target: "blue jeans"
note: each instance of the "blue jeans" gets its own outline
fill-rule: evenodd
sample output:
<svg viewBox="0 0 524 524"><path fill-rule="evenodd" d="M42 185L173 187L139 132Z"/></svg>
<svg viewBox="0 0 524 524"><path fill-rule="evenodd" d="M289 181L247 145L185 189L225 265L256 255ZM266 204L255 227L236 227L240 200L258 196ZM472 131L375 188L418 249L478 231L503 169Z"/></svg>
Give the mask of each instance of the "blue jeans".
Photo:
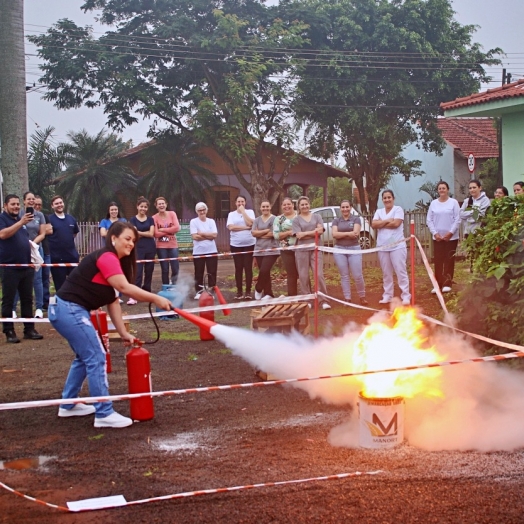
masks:
<svg viewBox="0 0 524 524"><path fill-rule="evenodd" d="M365 297L365 287L362 270L362 254L356 254L334 253L334 259L341 276L341 285L344 297L347 300L351 300L350 273L352 275L359 297ZM361 251L360 246L344 246L336 245L337 249L352 251Z"/></svg>
<svg viewBox="0 0 524 524"><path fill-rule="evenodd" d="M67 339L75 354L62 394L62 398L78 398L83 383L87 376L90 396L99 397L105 397L109 395L106 367L106 355L100 340L91 322L89 312L83 307L75 303L63 300L57 297L57 303L49 305L48 315L50 322L57 332ZM105 418L114 412L111 401L94 403L96 418ZM64 404L60 406L65 409L72 409L75 404Z"/></svg>
<svg viewBox="0 0 524 524"><path fill-rule="evenodd" d="M161 272L162 284L176 284L179 271L179 261L177 260L168 261L160 262ZM178 248L157 248L157 255L159 259L166 258L171 258L178 257ZM171 281L169 278L169 268L171 265Z"/></svg>
<svg viewBox="0 0 524 524"><path fill-rule="evenodd" d="M40 268L39 271L34 272L33 286L35 299L35 309L43 309L44 302L43 293L43 270L48 268ZM17 291L14 299L13 310L14 312L17 307L19 299L19 295ZM40 255L44 258L43 254L43 250L41 246L39 247Z"/></svg>
<svg viewBox="0 0 524 524"><path fill-rule="evenodd" d="M46 308L49 303L50 294L49 290L50 280L50 267L41 267L42 276L43 298L43 303ZM50 255L44 255L43 257L45 265L51 263L51 259Z"/></svg>

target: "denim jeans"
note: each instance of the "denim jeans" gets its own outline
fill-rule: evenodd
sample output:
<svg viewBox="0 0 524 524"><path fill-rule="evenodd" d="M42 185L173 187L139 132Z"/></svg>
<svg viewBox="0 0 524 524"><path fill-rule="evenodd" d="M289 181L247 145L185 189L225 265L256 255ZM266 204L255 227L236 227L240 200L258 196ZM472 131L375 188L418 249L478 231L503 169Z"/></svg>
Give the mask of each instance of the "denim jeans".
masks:
<svg viewBox="0 0 524 524"><path fill-rule="evenodd" d="M43 277L43 270L48 268L41 268L34 273L33 285L35 300L35 309L43 309L44 302ZM17 291L14 301L13 311L16 311L19 299L19 295ZM41 246L39 248L40 254L44 260L43 250Z"/></svg>
<svg viewBox="0 0 524 524"><path fill-rule="evenodd" d="M154 262L148 262L146 263L137 263L136 280L135 285L151 293L152 280L154 269ZM139 243L136 250L137 259L142 260L154 260L156 255L154 246L151 248L141 249Z"/></svg>
<svg viewBox="0 0 524 524"><path fill-rule="evenodd" d="M50 277L50 267L41 267L42 276L43 298L43 303L46 308L49 303L50 293L49 291ZM44 255L43 258L45 264L51 264L51 259L50 255Z"/></svg>
<svg viewBox="0 0 524 524"><path fill-rule="evenodd" d="M160 262L161 272L162 284L176 284L179 271L179 260L172 260L170 261ZM174 258L179 256L178 252L178 248L157 248L157 255L159 259L166 258ZM169 268L171 265L171 281L169 278Z"/></svg>
<svg viewBox="0 0 524 524"><path fill-rule="evenodd" d="M104 349L90 319L90 313L83 307L75 303L63 300L57 297L57 303L49 305L48 315L50 322L57 332L66 338L75 354L62 394L62 398L78 398L83 383L87 376L90 396L99 397L105 397L109 395L106 367L106 357ZM114 412L111 401L94 403L96 418L105 418ZM64 404L59 407L66 409L72 409L75 404Z"/></svg>
<svg viewBox="0 0 524 524"><path fill-rule="evenodd" d="M350 272L353 278L359 297L365 297L365 287L362 270L362 254L356 254L334 253L334 259L341 276L341 285L344 297L347 300L351 300ZM361 250L360 245L352 246L344 246L336 245L337 249L360 252Z"/></svg>

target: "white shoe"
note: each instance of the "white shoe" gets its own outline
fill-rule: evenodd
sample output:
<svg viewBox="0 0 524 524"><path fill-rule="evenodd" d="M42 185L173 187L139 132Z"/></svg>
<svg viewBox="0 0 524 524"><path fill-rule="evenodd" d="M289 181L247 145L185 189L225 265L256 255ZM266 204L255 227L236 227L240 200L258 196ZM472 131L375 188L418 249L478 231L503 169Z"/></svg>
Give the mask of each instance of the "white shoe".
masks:
<svg viewBox="0 0 524 524"><path fill-rule="evenodd" d="M12 313L12 318L15 319L17 318L17 315L16 311L13 310Z"/></svg>
<svg viewBox="0 0 524 524"><path fill-rule="evenodd" d="M442 288L442 292L445 293L451 292L451 287L447 286L445 286Z"/></svg>
<svg viewBox="0 0 524 524"><path fill-rule="evenodd" d="M138 301L132 298L129 298L128 302L127 300L127 305L135 305L139 302Z"/></svg>
<svg viewBox="0 0 524 524"><path fill-rule="evenodd" d="M433 288L431 291L432 294L436 294L437 292L437 288Z"/></svg>
<svg viewBox="0 0 524 524"><path fill-rule="evenodd" d="M259 292L255 290L255 300L260 300L264 297L263 292Z"/></svg>
<svg viewBox="0 0 524 524"><path fill-rule="evenodd" d="M130 418L123 416L116 412L115 412L110 415L106 417L102 418L95 418L94 427L101 428L107 427L108 428L121 428L126 427L132 425L133 421Z"/></svg>
<svg viewBox="0 0 524 524"><path fill-rule="evenodd" d="M402 300L402 305L405 306L409 306L411 305L411 301L409 300Z"/></svg>
<svg viewBox="0 0 524 524"><path fill-rule="evenodd" d="M198 291L194 297L194 300L199 300L199 299L203 292L203 290L199 291Z"/></svg>
<svg viewBox="0 0 524 524"><path fill-rule="evenodd" d="M65 418L65 417L84 416L89 415L95 413L95 406L89 405L82 403L78 403L71 409L59 408L58 413L58 417Z"/></svg>
<svg viewBox="0 0 524 524"><path fill-rule="evenodd" d="M35 313L34 318L37 318L42 319L43 317L43 311L40 309L36 309Z"/></svg>
<svg viewBox="0 0 524 524"><path fill-rule="evenodd" d="M275 298L269 295L264 295L266 296L263 296L261 300L265 301L273 298Z"/></svg>
<svg viewBox="0 0 524 524"><path fill-rule="evenodd" d="M322 304L322 308L323 310L327 310L331 309L331 305L328 303L327 302L323 302Z"/></svg>
<svg viewBox="0 0 524 524"><path fill-rule="evenodd" d="M388 299L384 298L379 301L379 304L390 304L391 300L392 299Z"/></svg>
<svg viewBox="0 0 524 524"><path fill-rule="evenodd" d="M119 299L119 303L122 304L123 304L124 301L121 299Z"/></svg>

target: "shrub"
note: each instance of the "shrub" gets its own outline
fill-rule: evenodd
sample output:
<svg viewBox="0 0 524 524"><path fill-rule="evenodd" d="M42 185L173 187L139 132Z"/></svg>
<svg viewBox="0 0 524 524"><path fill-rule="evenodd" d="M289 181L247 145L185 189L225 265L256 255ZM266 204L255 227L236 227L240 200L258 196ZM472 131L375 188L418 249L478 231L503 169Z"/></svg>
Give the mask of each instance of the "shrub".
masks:
<svg viewBox="0 0 524 524"><path fill-rule="evenodd" d="M524 297L521 293L524 287L524 249L523 245L524 233L524 199L519 197L511 198L507 197L502 199L493 201L482 226L463 243L473 265L473 280L460 294L458 303L459 325L462 329L473 331L492 338L520 345L524 344Z"/></svg>

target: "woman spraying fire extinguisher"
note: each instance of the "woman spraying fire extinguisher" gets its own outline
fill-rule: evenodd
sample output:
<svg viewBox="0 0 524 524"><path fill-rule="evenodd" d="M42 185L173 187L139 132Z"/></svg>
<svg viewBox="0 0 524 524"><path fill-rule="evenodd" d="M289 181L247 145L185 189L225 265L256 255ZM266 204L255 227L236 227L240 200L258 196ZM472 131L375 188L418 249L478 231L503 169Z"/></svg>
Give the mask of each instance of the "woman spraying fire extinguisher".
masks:
<svg viewBox="0 0 524 524"><path fill-rule="evenodd" d="M108 229L105 247L86 256L70 275L57 294L56 304L50 304L48 316L51 323L58 332L67 339L75 354L62 394L62 398L77 398L86 377L88 381L90 395L96 397L105 397L109 395L107 377L105 367L105 352L90 319L90 311L106 305L113 324L124 342L131 343L136 338L127 332L122 317L121 308L115 292L122 293L139 301L152 302L162 310L171 310L172 306L168 299L148 292L132 284L135 280L136 261L135 246L138 236L135 228L130 223L116 222ZM59 417L81 416L95 414L94 427L117 428L125 427L132 424L132 420L113 411L112 402L97 402L93 406L80 403L61 405L58 412Z"/></svg>

